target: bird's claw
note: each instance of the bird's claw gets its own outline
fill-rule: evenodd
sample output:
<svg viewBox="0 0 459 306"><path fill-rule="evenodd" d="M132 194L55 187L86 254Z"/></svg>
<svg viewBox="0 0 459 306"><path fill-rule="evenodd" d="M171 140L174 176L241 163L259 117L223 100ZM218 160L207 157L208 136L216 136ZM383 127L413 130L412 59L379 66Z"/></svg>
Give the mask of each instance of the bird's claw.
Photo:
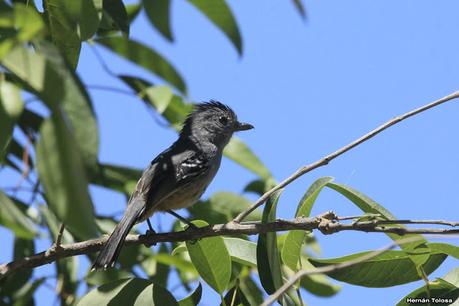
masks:
<svg viewBox="0 0 459 306"><path fill-rule="evenodd" d="M144 235L141 235L141 237L145 237L146 238L156 235L156 232L153 230L150 229L146 230L146 231ZM145 242L144 244L146 247L150 247L151 245ZM152 244L152 245L156 245L156 242L155 242L153 243Z"/></svg>

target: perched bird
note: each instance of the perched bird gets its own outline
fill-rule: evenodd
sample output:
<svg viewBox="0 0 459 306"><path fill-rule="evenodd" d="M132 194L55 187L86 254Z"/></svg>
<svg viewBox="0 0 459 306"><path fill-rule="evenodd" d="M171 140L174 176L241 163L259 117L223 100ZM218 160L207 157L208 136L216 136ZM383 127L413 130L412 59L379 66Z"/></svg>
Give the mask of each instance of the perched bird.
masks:
<svg viewBox="0 0 459 306"><path fill-rule="evenodd" d="M156 157L144 171L136 186L135 190L131 196L124 214L96 259L92 267L93 270L105 269L114 265L120 252L126 236L135 223L147 220L149 228L153 231L148 218L156 211L167 212L186 222L186 220L171 210L189 207L198 201L218 171L221 161L223 150L228 143L234 132L252 129L252 125L239 122L235 113L231 108L219 102L211 100L210 102L197 104L185 121L177 141Z"/></svg>

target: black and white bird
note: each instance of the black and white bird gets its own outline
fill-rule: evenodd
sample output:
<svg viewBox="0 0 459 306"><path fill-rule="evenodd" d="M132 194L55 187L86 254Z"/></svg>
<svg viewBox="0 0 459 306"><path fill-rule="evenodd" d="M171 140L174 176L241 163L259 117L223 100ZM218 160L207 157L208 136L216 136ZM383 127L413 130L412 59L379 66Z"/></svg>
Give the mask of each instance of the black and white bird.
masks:
<svg viewBox="0 0 459 306"><path fill-rule="evenodd" d="M194 109L186 119L177 141L156 157L144 171L136 186L135 190L129 200L127 207L121 220L117 225L93 264L92 269L99 270L114 266L127 235L135 223L147 220L150 230L153 231L148 218L156 211L168 212L180 219L185 220L177 214L173 210L189 207L198 201L218 171L221 161L224 148L228 143L234 132L252 129L252 125L239 122L235 113L231 108L219 102L212 101L195 105Z"/></svg>

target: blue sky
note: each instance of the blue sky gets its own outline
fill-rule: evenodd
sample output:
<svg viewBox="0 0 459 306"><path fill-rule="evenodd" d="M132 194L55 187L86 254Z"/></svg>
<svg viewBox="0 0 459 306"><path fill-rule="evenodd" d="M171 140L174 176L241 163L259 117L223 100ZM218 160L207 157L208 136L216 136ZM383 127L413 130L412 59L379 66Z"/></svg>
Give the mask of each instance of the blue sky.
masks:
<svg viewBox="0 0 459 306"><path fill-rule="evenodd" d="M457 1L307 1L308 20L304 22L288 1L233 1L229 3L238 21L244 44L244 55L240 57L223 34L214 27L186 1L173 1L172 16L175 44L168 43L150 27L142 14L131 29L131 37L150 45L163 54L175 65L187 81L190 101L220 100L234 108L241 120L252 123L257 129L239 135L254 151L280 181L301 166L314 161L339 148L393 117L444 96L459 89L459 43L457 39L459 25ZM431 219L457 219L459 215L459 144L457 140L459 101L454 101L405 121L340 157L327 166L309 173L289 186L282 195L279 205L279 217L288 218L293 216L298 202L307 187L317 178L327 175L368 195L400 218ZM101 142L100 157L101 161L143 168L176 138L175 133L158 125L138 100L132 97L98 90L90 90L99 121ZM422 283L418 282L384 289L372 289L343 284L342 292L331 298L323 299L304 293L303 298L308 305L343 305L354 304L391 305ZM346 232L327 236L317 234L323 257L336 257L385 245L390 241L384 235ZM229 160L224 160L217 176L203 197L222 190L238 192L255 176ZM122 84L105 73L89 47L85 45L82 51L78 71L86 85L108 85L123 88ZM340 215L353 215L361 213L346 200L330 190L325 190L314 207L313 215L332 209ZM106 214L122 210L125 204L123 197L93 187L92 192L97 212ZM161 85L159 79L99 48L112 71L143 76ZM0 258L5 261L11 253L11 233L0 228L0 240L7 248ZM459 264L456 259L448 259L430 278L440 277ZM47 305L54 300L54 293L44 286L37 296L40 305ZM217 295L206 289L204 305L213 305ZM36 269L37 276L53 273L52 266ZM82 277L88 263L83 259L80 264ZM40 251L49 245L44 239L37 247ZM457 244L457 238L440 241ZM170 221L169 217L161 216L165 225ZM177 290L176 297L184 294Z"/></svg>

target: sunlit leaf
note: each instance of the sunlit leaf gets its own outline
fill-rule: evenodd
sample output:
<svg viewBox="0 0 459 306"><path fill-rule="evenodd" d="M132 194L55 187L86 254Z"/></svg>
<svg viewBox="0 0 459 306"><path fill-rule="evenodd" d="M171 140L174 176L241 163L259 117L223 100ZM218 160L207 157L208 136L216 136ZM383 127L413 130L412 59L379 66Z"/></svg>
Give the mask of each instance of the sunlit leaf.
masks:
<svg viewBox="0 0 459 306"><path fill-rule="evenodd" d="M260 160L246 144L236 137L233 136L228 145L224 148L224 155L249 170L253 172L265 180L272 180L272 175L269 170Z"/></svg>
<svg viewBox="0 0 459 306"><path fill-rule="evenodd" d="M0 191L0 224L12 230L17 237L25 239L31 239L35 236L36 232L32 223L27 217L16 205L10 198Z"/></svg>
<svg viewBox="0 0 459 306"><path fill-rule="evenodd" d="M257 263L256 247L256 243L244 239L236 238L224 237L224 241L232 260L239 263L253 267L256 267Z"/></svg>
<svg viewBox="0 0 459 306"><path fill-rule="evenodd" d="M33 52L27 48L17 47L13 50L3 59L2 64L9 70L34 93L54 112L62 112L59 106L61 105L65 111L66 120L70 121L72 130L80 150L83 155L85 164L94 167L96 163L97 159L99 144L98 129L94 113L89 98L76 74L68 68L56 48L49 44L42 43L35 46L41 52Z"/></svg>
<svg viewBox="0 0 459 306"><path fill-rule="evenodd" d="M289 231L283 245L282 252L282 260L288 267L294 271L298 271L298 265L300 257L302 245L305 240L306 232L304 231L293 230ZM315 181L308 189L299 203L295 217L309 217L312 208L314 203L322 189L330 182L334 179L330 177L324 177Z"/></svg>
<svg viewBox="0 0 459 306"><path fill-rule="evenodd" d="M230 9L225 0L189 0L190 4L191 3L197 8L228 37L234 46L237 50L239 54L242 54L242 39L235 19Z"/></svg>
<svg viewBox="0 0 459 306"><path fill-rule="evenodd" d="M151 283L150 281L138 278L132 278L130 279L124 279L105 284L97 288L92 290L79 301L78 305L90 306L111 305L134 305L138 306L142 305L173 306L179 305L170 292L156 284Z"/></svg>
<svg viewBox="0 0 459 306"><path fill-rule="evenodd" d="M160 77L171 84L180 91L184 93L186 92L186 86L184 81L176 69L161 55L151 48L139 42L123 37L106 37L95 40L100 44L108 48L112 51Z"/></svg>
<svg viewBox="0 0 459 306"><path fill-rule="evenodd" d="M432 250L432 252L438 253L442 253L453 257L457 259L459 259L459 247L454 245L443 243L427 243L428 248Z"/></svg>
<svg viewBox="0 0 459 306"><path fill-rule="evenodd" d="M187 241L186 244L191 260L202 278L208 284L216 291L221 294L226 288L230 279L231 273L231 259L222 237L217 236L213 237L203 238L197 241ZM198 220L193 222L194 224L200 227L208 225L203 221Z"/></svg>
<svg viewBox="0 0 459 306"><path fill-rule="evenodd" d="M21 114L23 110L23 102L20 93L20 89L15 85L3 79L3 75L0 74L0 162L2 162L4 157L6 154L6 147L11 139L12 138L13 128L15 123Z"/></svg>

